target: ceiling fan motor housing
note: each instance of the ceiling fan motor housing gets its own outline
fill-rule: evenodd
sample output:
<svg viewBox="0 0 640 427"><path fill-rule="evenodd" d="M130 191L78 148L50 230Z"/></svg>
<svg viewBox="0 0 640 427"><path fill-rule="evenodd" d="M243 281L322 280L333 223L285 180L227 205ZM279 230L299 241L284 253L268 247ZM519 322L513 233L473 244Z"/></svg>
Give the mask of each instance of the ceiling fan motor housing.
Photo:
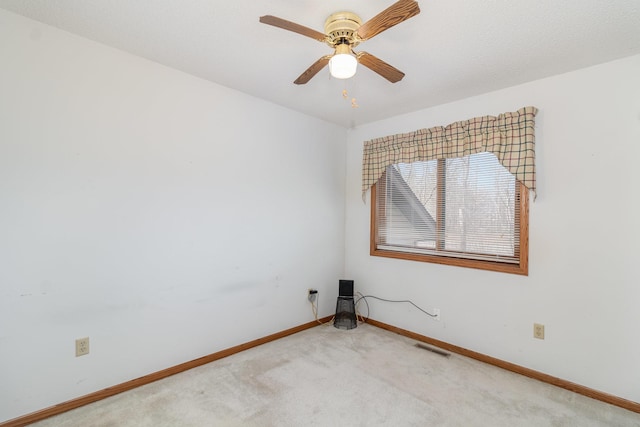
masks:
<svg viewBox="0 0 640 427"><path fill-rule="evenodd" d="M362 24L360 17L354 13L344 11L342 12L337 12L331 15L326 19L324 27L328 45L335 48L337 45L346 44L354 48L360 41L355 33Z"/></svg>

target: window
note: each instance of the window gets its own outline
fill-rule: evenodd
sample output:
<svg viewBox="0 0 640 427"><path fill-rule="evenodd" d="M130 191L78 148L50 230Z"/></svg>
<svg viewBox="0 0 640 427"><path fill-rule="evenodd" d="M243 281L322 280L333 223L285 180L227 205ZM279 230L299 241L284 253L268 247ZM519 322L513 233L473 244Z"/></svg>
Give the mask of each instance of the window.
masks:
<svg viewBox="0 0 640 427"><path fill-rule="evenodd" d="M493 153L482 152L463 157L394 164L388 167L372 190L371 255L475 268L526 275L528 274L528 189L500 164Z"/></svg>

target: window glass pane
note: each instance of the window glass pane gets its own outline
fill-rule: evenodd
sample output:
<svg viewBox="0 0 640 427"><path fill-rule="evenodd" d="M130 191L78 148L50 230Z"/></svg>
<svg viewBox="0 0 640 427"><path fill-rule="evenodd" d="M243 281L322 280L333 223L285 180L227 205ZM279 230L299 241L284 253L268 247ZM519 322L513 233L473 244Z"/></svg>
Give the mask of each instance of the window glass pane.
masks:
<svg viewBox="0 0 640 427"><path fill-rule="evenodd" d="M386 178L385 209L386 219L381 230L384 242L389 245L410 247L429 248L434 248L436 241L436 224L435 217L437 204L435 190L437 186L437 162L418 162L410 164L399 164L391 166L387 169Z"/></svg>
<svg viewBox="0 0 640 427"><path fill-rule="evenodd" d="M501 165L492 153L480 153L462 158L447 159L446 163L445 238L445 249L453 251L509 256L515 256L514 210L516 179Z"/></svg>
<svg viewBox="0 0 640 427"><path fill-rule="evenodd" d="M409 163L400 163L394 166L398 171L420 201L431 215L435 218L437 213L436 209L437 199L437 160L432 161Z"/></svg>

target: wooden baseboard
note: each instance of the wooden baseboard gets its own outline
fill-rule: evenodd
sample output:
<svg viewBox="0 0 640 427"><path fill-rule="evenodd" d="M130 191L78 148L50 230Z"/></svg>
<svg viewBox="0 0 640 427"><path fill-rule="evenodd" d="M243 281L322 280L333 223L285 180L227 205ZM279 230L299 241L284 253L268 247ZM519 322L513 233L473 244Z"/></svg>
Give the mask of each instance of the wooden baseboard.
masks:
<svg viewBox="0 0 640 427"><path fill-rule="evenodd" d="M16 418L0 423L0 427L21 427L80 407L147 384L232 355L269 342L318 326L331 320L333 316L329 316L310 322L277 333L236 346L187 362L132 380L65 402Z"/></svg>
<svg viewBox="0 0 640 427"><path fill-rule="evenodd" d="M640 413L640 403L635 402L599 391L555 377L527 368L454 345L381 322L368 318L367 323L372 325L427 344L489 364L547 383L551 384L594 399L607 403L638 413Z"/></svg>

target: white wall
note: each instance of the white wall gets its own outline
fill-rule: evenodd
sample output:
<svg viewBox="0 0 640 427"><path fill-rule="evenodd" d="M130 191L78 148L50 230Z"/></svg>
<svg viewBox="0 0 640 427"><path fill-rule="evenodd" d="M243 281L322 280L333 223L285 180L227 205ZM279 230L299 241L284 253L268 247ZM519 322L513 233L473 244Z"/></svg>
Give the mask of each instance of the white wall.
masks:
<svg viewBox="0 0 640 427"><path fill-rule="evenodd" d="M313 320L306 296L308 287L319 288L321 315L330 315L344 267L345 130L337 127L0 10L0 355L0 422L168 367ZM74 340L89 335L92 353L77 359L74 354Z"/></svg>
<svg viewBox="0 0 640 427"><path fill-rule="evenodd" d="M640 308L640 273L638 257L640 253L640 188L640 55L629 58L428 109L363 126L349 132L347 153L346 274L354 279L357 291L391 299L410 299L426 309L441 308L442 322L434 321L410 306L370 301L371 317L381 321L640 403ZM494 115L527 106L538 106L536 129L538 196L530 211L530 272L528 277L369 256L369 196L365 205L361 198L362 142L377 137L441 125L481 115ZM546 324L545 341L532 339L533 322Z"/></svg>

